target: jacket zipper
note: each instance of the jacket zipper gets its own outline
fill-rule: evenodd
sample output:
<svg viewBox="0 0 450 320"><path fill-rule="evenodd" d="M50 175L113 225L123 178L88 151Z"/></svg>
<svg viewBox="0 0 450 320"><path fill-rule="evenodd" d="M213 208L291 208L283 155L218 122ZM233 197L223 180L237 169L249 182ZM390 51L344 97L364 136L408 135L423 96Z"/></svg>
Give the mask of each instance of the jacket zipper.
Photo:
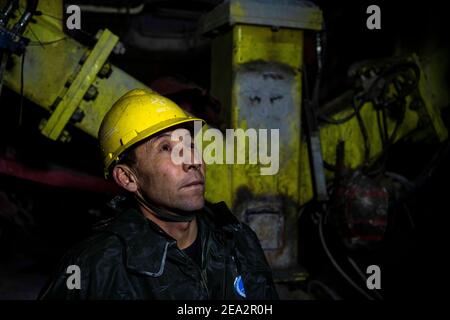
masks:
<svg viewBox="0 0 450 320"><path fill-rule="evenodd" d="M194 265L194 267L198 272L200 274L201 280L201 284L206 293L207 299L210 299L209 291L207 285L207 281L205 273L204 275L204 270L200 267L185 253L180 249L178 247L178 252L183 256L185 260L189 261L190 264ZM203 252L202 251L202 256L203 256ZM202 258L203 261L203 257Z"/></svg>

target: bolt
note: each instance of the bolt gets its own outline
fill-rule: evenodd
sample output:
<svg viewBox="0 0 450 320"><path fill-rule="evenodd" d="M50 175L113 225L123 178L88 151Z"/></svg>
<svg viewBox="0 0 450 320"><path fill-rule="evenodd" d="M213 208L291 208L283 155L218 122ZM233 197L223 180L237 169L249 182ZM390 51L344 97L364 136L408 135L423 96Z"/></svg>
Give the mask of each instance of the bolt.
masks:
<svg viewBox="0 0 450 320"><path fill-rule="evenodd" d="M94 100L98 95L98 90L95 86L91 85L88 89L83 98L84 99L87 101L92 100Z"/></svg>
<svg viewBox="0 0 450 320"><path fill-rule="evenodd" d="M80 65L84 64L87 59L89 56L91 52L91 50L87 50L80 59L79 62Z"/></svg>
<svg viewBox="0 0 450 320"><path fill-rule="evenodd" d="M126 49L123 43L122 42L118 42L113 49L113 53L116 54L121 55L125 54L126 50Z"/></svg>
<svg viewBox="0 0 450 320"><path fill-rule="evenodd" d="M71 137L70 133L66 130L63 130L60 135L59 139L61 142L66 143L70 142L72 137Z"/></svg>
<svg viewBox="0 0 450 320"><path fill-rule="evenodd" d="M40 122L38 127L41 132L47 123L47 119L42 119Z"/></svg>
<svg viewBox="0 0 450 320"><path fill-rule="evenodd" d="M73 114L70 120L75 123L78 122L79 122L84 118L85 114L81 109L77 108L75 112Z"/></svg>
<svg viewBox="0 0 450 320"><path fill-rule="evenodd" d="M110 63L106 62L102 67L98 74L98 77L101 78L107 78L111 75L112 71L112 67Z"/></svg>
<svg viewBox="0 0 450 320"><path fill-rule="evenodd" d="M103 32L103 30L98 30L95 36L95 39L98 40L99 40Z"/></svg>
<svg viewBox="0 0 450 320"><path fill-rule="evenodd" d="M65 87L69 88L73 82L75 78L75 76L74 75L70 75L65 84Z"/></svg>

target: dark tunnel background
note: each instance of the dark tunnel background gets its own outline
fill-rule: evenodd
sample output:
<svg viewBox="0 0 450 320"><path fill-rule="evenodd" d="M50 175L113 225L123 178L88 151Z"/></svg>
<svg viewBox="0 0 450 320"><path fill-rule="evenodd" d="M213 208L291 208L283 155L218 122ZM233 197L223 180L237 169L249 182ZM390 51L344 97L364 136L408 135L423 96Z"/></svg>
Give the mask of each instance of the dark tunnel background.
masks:
<svg viewBox="0 0 450 320"><path fill-rule="evenodd" d="M69 128L73 140L68 144L52 141L41 135L38 128L40 120L49 116L47 112L3 86L0 101L0 156L4 169L6 161L11 159L20 164L18 171L34 170L88 176L94 186L87 190L79 186L67 187L47 184L20 178L3 170L0 176L0 299L35 299L65 250L91 234L95 223L114 214L106 203L113 197L114 189L101 190L102 168L96 141L79 130ZM449 200L450 162L449 147L429 139L421 142L406 141L396 144L390 151L386 168L413 181L431 166L429 178L405 200L406 210L399 210L391 219L387 235L380 249L357 253L355 261L377 261L383 271L381 293L385 299L418 298L439 298L439 288L446 288L446 221L450 209ZM352 2L316 1L324 13L327 36L327 47L323 83L320 98L321 103L329 101L351 87L347 74L348 67L356 61L390 57L398 47L419 53L430 46L448 51L448 18L444 5L433 2L414 4L409 2L367 1ZM72 35L81 41L89 42L89 35L95 34L97 29L107 27L121 37L127 50L124 55L112 57L112 62L147 85L162 77L174 75L188 80L207 90L210 85L210 48L207 42L195 48L182 48L175 52L154 51L127 41L127 35L134 26L132 16L127 17L87 13L83 15L82 25L83 33ZM308 204L298 224L300 238L299 259L312 277L333 288L342 298L361 299L333 268L321 248L316 226L311 222ZM185 9L199 15L212 9L214 1L149 1L143 12L151 17L157 15L159 6ZM153 34L164 33L168 38L195 26L195 17L166 23L156 19L145 22ZM382 11L382 29L373 31L365 29L366 9L369 4L378 4ZM314 61L312 32L305 32L305 64L313 69ZM296 298L305 286L292 284L283 298ZM332 248L338 260L345 260L345 253L338 241L333 241ZM450 128L449 106L441 111L445 124ZM329 240L337 237L332 230L328 230ZM318 293L318 298L329 299L330 295ZM130 7L142 1L128 1ZM94 1L72 1L71 3L90 3ZM439 150L438 161L431 162Z"/></svg>

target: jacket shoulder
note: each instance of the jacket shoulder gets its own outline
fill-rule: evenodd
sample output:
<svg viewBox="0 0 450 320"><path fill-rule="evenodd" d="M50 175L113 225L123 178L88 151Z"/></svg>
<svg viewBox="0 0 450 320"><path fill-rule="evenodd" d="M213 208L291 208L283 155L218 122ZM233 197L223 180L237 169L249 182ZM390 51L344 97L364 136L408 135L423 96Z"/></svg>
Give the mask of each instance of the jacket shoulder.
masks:
<svg viewBox="0 0 450 320"><path fill-rule="evenodd" d="M58 265L50 280L40 294L38 299L65 299L76 300L89 298L92 287L98 285L103 281L107 281L107 274L112 274L111 269L117 267L121 259L122 252L120 239L113 234L102 232L92 236L69 249L60 260ZM68 285L74 279L75 274L79 277L80 288L70 289ZM92 283L92 279L95 279L94 283Z"/></svg>
<svg viewBox="0 0 450 320"><path fill-rule="evenodd" d="M103 231L92 236L69 249L63 258L63 259L76 261L83 265L89 265L98 263L100 261L113 259L119 254L121 254L121 249L123 245L118 237L114 234L106 231Z"/></svg>

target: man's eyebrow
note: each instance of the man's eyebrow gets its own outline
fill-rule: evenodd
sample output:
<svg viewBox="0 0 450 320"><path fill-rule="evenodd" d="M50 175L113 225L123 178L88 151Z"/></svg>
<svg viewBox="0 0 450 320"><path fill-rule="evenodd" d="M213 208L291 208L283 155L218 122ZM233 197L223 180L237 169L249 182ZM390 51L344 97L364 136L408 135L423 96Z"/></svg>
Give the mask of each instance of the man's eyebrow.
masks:
<svg viewBox="0 0 450 320"><path fill-rule="evenodd" d="M155 137L151 140L151 143L156 143L159 139L167 137L171 137L171 133L165 133L161 134Z"/></svg>

